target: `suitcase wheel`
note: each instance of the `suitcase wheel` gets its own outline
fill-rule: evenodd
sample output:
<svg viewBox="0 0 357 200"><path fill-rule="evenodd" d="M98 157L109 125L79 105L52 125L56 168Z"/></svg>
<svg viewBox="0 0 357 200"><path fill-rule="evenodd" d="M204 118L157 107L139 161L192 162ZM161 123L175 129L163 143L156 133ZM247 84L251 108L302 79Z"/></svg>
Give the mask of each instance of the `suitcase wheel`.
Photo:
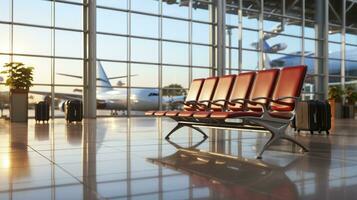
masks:
<svg viewBox="0 0 357 200"><path fill-rule="evenodd" d="M329 131L327 130L326 129L326 134L329 135Z"/></svg>
<svg viewBox="0 0 357 200"><path fill-rule="evenodd" d="M313 135L315 133L312 131L310 131L310 134Z"/></svg>
<svg viewBox="0 0 357 200"><path fill-rule="evenodd" d="M300 133L300 130L297 130L298 133Z"/></svg>

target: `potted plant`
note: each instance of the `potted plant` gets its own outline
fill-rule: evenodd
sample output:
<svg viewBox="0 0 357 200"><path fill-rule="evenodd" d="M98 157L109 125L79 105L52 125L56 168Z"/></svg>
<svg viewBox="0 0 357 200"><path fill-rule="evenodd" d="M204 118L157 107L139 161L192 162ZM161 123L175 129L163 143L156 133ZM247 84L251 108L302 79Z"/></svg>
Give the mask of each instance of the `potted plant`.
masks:
<svg viewBox="0 0 357 200"><path fill-rule="evenodd" d="M29 89L32 85L33 77L33 67L26 67L23 63L17 62L11 62L4 65L5 70L0 73L8 75L4 84L10 87L10 118L12 122L27 122L28 116L28 93Z"/></svg>
<svg viewBox="0 0 357 200"><path fill-rule="evenodd" d="M354 118L354 107L357 100L357 93L354 87L350 86L347 86L345 90L345 98L346 102L345 105L346 109L344 109L346 113L345 116L349 118Z"/></svg>
<svg viewBox="0 0 357 200"><path fill-rule="evenodd" d="M342 116L342 111L341 113L342 107L342 96L344 92L340 86L330 86L328 92L328 99L331 106L331 114L332 118L341 118Z"/></svg>

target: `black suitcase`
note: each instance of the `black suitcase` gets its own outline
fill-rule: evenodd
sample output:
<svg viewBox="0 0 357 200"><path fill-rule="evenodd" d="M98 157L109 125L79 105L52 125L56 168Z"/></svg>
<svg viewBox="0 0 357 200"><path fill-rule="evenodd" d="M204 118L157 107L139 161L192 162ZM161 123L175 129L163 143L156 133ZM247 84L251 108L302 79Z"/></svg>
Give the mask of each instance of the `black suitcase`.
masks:
<svg viewBox="0 0 357 200"><path fill-rule="evenodd" d="M301 101L297 102L296 108L295 112L296 110L295 120L292 125L296 127L294 127L298 132L301 130L308 131L312 134L316 131L320 132L325 130L328 135L331 127L331 112L329 103L326 101L308 100L310 101Z"/></svg>
<svg viewBox="0 0 357 200"><path fill-rule="evenodd" d="M49 117L49 105L48 103L44 101L41 101L36 104L35 105L35 120L36 122L41 121L45 122L46 120L48 123Z"/></svg>
<svg viewBox="0 0 357 200"><path fill-rule="evenodd" d="M83 118L83 105L81 101L77 100L68 100L65 104L65 117L66 121L70 123L73 122L81 122Z"/></svg>
<svg viewBox="0 0 357 200"><path fill-rule="evenodd" d="M318 101L317 114L317 119L319 127L319 134L321 131L325 131L328 135L331 128L331 108L329 103L327 102L329 101Z"/></svg>

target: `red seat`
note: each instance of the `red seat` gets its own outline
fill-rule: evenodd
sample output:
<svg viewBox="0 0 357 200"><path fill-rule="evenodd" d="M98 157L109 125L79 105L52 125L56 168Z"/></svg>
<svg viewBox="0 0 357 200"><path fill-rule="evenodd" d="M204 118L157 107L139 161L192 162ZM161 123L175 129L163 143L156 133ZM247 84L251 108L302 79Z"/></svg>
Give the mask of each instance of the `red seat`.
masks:
<svg viewBox="0 0 357 200"><path fill-rule="evenodd" d="M197 102L192 104L192 108L195 108L195 110L192 109L188 111L189 110L185 110L178 113L177 116L182 117L191 117L194 113L196 111L203 111L210 106L210 102L215 91L217 85L218 79L218 77L210 77L205 80L203 85L199 96Z"/></svg>
<svg viewBox="0 0 357 200"><path fill-rule="evenodd" d="M156 116L164 116L167 111L157 111L153 114Z"/></svg>
<svg viewBox="0 0 357 200"><path fill-rule="evenodd" d="M260 117L262 114L262 112L250 111L236 111L232 112L211 112L213 113L209 116L212 118L219 119L233 118L240 117Z"/></svg>
<svg viewBox="0 0 357 200"><path fill-rule="evenodd" d="M181 117L189 117L193 116L193 114L197 111L182 111L178 113L178 116Z"/></svg>
<svg viewBox="0 0 357 200"><path fill-rule="evenodd" d="M196 117L200 118L204 117L208 117L209 115L212 111L220 111L226 108L227 103L226 100L228 100L229 95L231 91L232 86L236 77L236 75L227 75L220 77L213 97L210 102L212 103L203 111L196 111L193 115L196 119Z"/></svg>
<svg viewBox="0 0 357 200"><path fill-rule="evenodd" d="M165 114L165 116L172 117L177 116L180 111L167 111Z"/></svg>
<svg viewBox="0 0 357 200"><path fill-rule="evenodd" d="M198 118L206 118L210 116L210 114L214 111L198 111L194 113L193 117Z"/></svg>
<svg viewBox="0 0 357 200"><path fill-rule="evenodd" d="M229 100L232 101L232 100L241 98L242 99L246 99L249 97L250 91L251 90L254 79L256 73L254 72L246 72L244 73L240 73L235 80L235 82L233 86ZM228 107L229 110L234 111L242 111L244 108L244 101L239 101L240 103L229 104Z"/></svg>
<svg viewBox="0 0 357 200"><path fill-rule="evenodd" d="M247 103L246 111L236 111L218 112L213 112L209 117L222 119L224 115L226 118L239 117L245 115L242 113L247 113L248 116L261 116L262 108L260 104L255 104L251 102L261 103L267 105L270 103L267 99L271 97L276 80L278 75L279 69L269 69L271 70L258 71L256 73L249 97L250 103ZM253 100L259 97L265 99ZM244 84L245 88L249 88L250 87ZM253 77L250 77L250 82ZM237 107L232 108L237 110ZM239 90L239 88L236 89Z"/></svg>
<svg viewBox="0 0 357 200"><path fill-rule="evenodd" d="M291 67L285 67L281 69L279 77L275 88L274 93L272 98L276 100L277 99L284 97L299 97L303 84L307 69L306 66L295 66ZM271 103L271 105L270 109L274 111L290 111L294 110L295 103L295 99L293 98L287 98L283 100L278 100Z"/></svg>
<svg viewBox="0 0 357 200"><path fill-rule="evenodd" d="M191 84L187 95L185 101L186 102L192 101L196 101L199 96L203 83L206 80L204 79L194 79ZM150 116L154 115L159 116L164 116L167 111L149 111L145 112L145 115ZM184 105L184 109L187 110L193 109L190 106Z"/></svg>
<svg viewBox="0 0 357 200"><path fill-rule="evenodd" d="M222 99L230 101L234 99L240 98L244 99L248 97L251 86L254 79L255 73L256 72L248 72L246 73L242 73L238 74L232 83L232 88L229 97L229 99L223 98L217 97L219 98L215 98L212 100L217 100ZM218 103L220 103L220 107L215 105L211 111L201 112L195 113L193 116L196 118L205 118L209 117L213 110L214 111L221 111L222 107L226 107L226 103L225 101L217 102ZM229 109L229 110L240 111L238 110L243 110L243 105L239 103L232 103L234 104L229 104L227 105ZM244 104L244 101L240 101L243 102ZM224 96L223 94L222 97Z"/></svg>
<svg viewBox="0 0 357 200"><path fill-rule="evenodd" d="M150 116L155 115L153 114L157 111L147 111L146 110L145 115Z"/></svg>
<svg viewBox="0 0 357 200"><path fill-rule="evenodd" d="M272 93L273 93L276 81L277 78L280 70L278 69L272 69L268 70L258 71L255 78L251 91L249 99L251 101L264 104L267 106L269 103L268 99L272 97ZM258 111L262 111L262 106L258 104L250 103L248 103L247 106L248 110ZM262 98L258 100L253 100L257 98Z"/></svg>

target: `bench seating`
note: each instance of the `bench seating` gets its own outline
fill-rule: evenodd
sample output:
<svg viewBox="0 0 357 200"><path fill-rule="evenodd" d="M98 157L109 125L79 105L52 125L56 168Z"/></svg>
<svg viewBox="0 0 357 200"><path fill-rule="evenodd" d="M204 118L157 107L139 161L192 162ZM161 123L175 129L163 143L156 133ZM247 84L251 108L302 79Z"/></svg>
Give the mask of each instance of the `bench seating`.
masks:
<svg viewBox="0 0 357 200"><path fill-rule="evenodd" d="M303 150L308 151L306 147L292 137L286 134L286 130L294 116L295 102L300 95L307 68L306 66L292 66L279 69L262 70L255 72L241 73L237 75L228 75L220 77L212 77L202 80L203 84L201 89L194 92L197 98L196 100L190 96L189 100L186 99L183 110L175 111L150 111L145 114L162 117L169 117L178 122L177 126L167 134L166 139L177 130L183 127L190 127L200 132L206 139L207 135L198 127L202 126L214 128L229 128L263 130L267 130L271 133L271 137L258 153L256 158L261 158L262 154L271 144L280 139L288 140L300 146ZM188 94L191 94L191 86ZM236 123L236 119L242 119Z"/></svg>

